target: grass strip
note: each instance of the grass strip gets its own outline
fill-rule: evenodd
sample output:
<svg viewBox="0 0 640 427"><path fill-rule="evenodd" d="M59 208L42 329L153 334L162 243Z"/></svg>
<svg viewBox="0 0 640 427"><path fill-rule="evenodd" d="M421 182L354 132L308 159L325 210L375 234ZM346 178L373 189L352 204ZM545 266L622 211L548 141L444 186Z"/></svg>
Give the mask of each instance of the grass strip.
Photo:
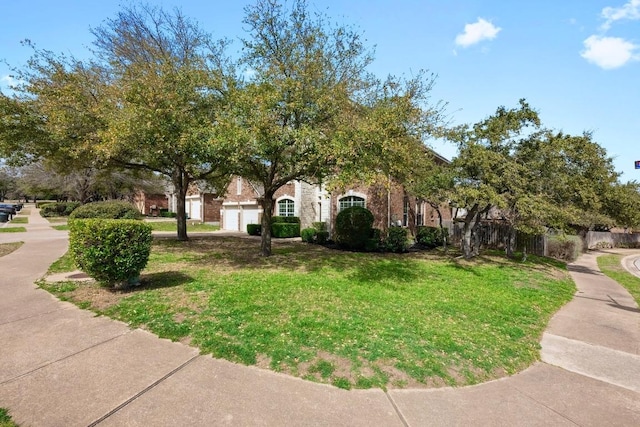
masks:
<svg viewBox="0 0 640 427"><path fill-rule="evenodd" d="M59 225L55 226L52 226L53 229L60 231L67 231L69 230L69 226L67 225Z"/></svg>
<svg viewBox="0 0 640 427"><path fill-rule="evenodd" d="M0 257L7 255L21 247L24 243L25 242L14 242L10 243L6 243L0 244Z"/></svg>
<svg viewBox="0 0 640 427"><path fill-rule="evenodd" d="M27 231L25 227L14 227L8 226L10 227L4 227L0 228L0 232L4 233L21 232L25 232Z"/></svg>
<svg viewBox="0 0 640 427"><path fill-rule="evenodd" d="M628 290L628 291L633 297L638 305L640 305L640 278L637 277L631 274L622 266L621 261L626 255L616 255L603 255L598 257L597 260L598 266L603 273L617 282L622 286Z"/></svg>
<svg viewBox="0 0 640 427"><path fill-rule="evenodd" d="M11 221L12 224L28 224L28 217L24 216L15 216Z"/></svg>

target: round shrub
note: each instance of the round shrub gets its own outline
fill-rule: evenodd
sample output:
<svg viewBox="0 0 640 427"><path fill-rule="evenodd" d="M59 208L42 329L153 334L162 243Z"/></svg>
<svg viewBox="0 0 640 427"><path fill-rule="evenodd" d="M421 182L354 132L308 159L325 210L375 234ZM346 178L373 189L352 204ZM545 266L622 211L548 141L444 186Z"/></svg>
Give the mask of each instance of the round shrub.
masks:
<svg viewBox="0 0 640 427"><path fill-rule="evenodd" d="M94 202L83 205L74 210L70 216L71 219L85 219L89 218L112 219L140 219L142 216L138 209L132 204L128 202L116 200L106 201Z"/></svg>
<svg viewBox="0 0 640 427"><path fill-rule="evenodd" d="M324 245L328 242L329 238L329 232L327 231L317 231L315 235L315 243L319 244L320 245Z"/></svg>
<svg viewBox="0 0 640 427"><path fill-rule="evenodd" d="M358 206L354 206L343 210L338 213L335 224L336 238L337 243L344 247L351 249L358 250L364 249L369 239L372 238L372 228L374 217L370 210Z"/></svg>
<svg viewBox="0 0 640 427"><path fill-rule="evenodd" d="M77 208L82 204L79 202L55 202L42 205L40 213L42 217L59 217L68 216Z"/></svg>
<svg viewBox="0 0 640 427"><path fill-rule="evenodd" d="M428 248L434 248L444 245L444 240L443 233L447 233L446 228L441 229L436 227L422 226L417 229L416 241L420 244Z"/></svg>
<svg viewBox="0 0 640 427"><path fill-rule="evenodd" d="M140 221L132 220L88 219L76 219L69 222L69 246L71 255L74 261L79 268L104 286L113 287L119 285L125 286L136 283L140 273L147 264L152 243L151 226Z"/></svg>
<svg viewBox="0 0 640 427"><path fill-rule="evenodd" d="M398 253L402 253L407 252L409 246L407 238L407 230L398 226L389 228L387 237L385 243L385 247L387 251Z"/></svg>
<svg viewBox="0 0 640 427"><path fill-rule="evenodd" d="M301 231L301 238L303 242L310 243L314 243L317 231L315 228L306 228L302 230Z"/></svg>

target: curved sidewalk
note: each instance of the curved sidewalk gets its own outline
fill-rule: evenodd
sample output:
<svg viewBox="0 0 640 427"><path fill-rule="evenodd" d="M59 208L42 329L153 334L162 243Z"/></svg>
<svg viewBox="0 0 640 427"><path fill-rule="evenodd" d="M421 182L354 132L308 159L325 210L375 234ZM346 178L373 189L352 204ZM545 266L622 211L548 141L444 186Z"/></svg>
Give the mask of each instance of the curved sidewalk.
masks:
<svg viewBox="0 0 640 427"><path fill-rule="evenodd" d="M569 268L578 288L575 298L555 315L542 339L542 361L515 376L476 386L460 388L397 390L344 390L199 355L196 349L157 338L149 333L62 303L32 283L44 275L49 265L67 250L66 233L51 230L32 208L28 233L0 233L0 241L21 240L26 244L13 253L0 259L0 407L8 408L15 421L23 426L143 426L282 425L407 426L437 425L526 426L565 425L569 426L640 425L640 311L626 291L598 271L594 254L586 254Z"/></svg>

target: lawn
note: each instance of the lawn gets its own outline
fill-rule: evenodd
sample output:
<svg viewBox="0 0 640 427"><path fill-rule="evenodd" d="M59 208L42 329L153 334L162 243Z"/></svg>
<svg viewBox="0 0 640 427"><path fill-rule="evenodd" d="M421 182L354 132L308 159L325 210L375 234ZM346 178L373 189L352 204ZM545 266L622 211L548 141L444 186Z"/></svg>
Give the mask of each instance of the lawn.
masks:
<svg viewBox="0 0 640 427"><path fill-rule="evenodd" d="M9 226L8 227L4 227L0 228L0 233L22 232L26 232L27 231L25 227L20 227L22 226L17 227L13 227Z"/></svg>
<svg viewBox="0 0 640 427"><path fill-rule="evenodd" d="M177 232L177 223L174 221L150 221L148 222L152 227L152 231L169 232ZM187 232L206 232L215 231L219 230L219 226L212 225L193 222L187 221Z"/></svg>
<svg viewBox="0 0 640 427"><path fill-rule="evenodd" d="M640 305L640 279L626 271L621 264L621 260L627 255L602 255L597 258L598 266L603 273L617 282L628 290L638 304Z"/></svg>
<svg viewBox="0 0 640 427"><path fill-rule="evenodd" d="M50 227L52 228L59 231L67 231L69 230L69 226L65 224L66 225L62 225L52 226Z"/></svg>
<svg viewBox="0 0 640 427"><path fill-rule="evenodd" d="M0 257L7 255L16 250L22 246L24 242L16 242L12 243L6 243L0 244Z"/></svg>
<svg viewBox="0 0 640 427"><path fill-rule="evenodd" d="M214 356L249 365L253 365L344 388L383 388L461 386L504 376L526 368L539 358L539 340L551 315L571 298L575 289L563 265L533 257L525 263L507 260L497 254L467 262L435 252L422 252L399 255L343 252L297 242L274 242L273 257L259 258L259 240L215 236L180 242L170 239L155 239L148 268L142 273L142 287L126 291L110 291L89 283L40 284L44 288L83 307L149 330L163 337L184 342Z"/></svg>
<svg viewBox="0 0 640 427"><path fill-rule="evenodd" d="M15 216L11 221L12 224L28 224L28 217L24 216Z"/></svg>

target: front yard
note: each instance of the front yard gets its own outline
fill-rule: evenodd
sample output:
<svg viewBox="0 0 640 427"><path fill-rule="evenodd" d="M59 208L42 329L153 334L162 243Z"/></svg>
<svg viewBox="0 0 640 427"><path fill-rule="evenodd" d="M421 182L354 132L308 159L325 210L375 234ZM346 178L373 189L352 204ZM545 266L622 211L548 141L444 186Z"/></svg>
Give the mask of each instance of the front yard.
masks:
<svg viewBox="0 0 640 427"><path fill-rule="evenodd" d="M149 264L142 276L142 287L127 291L110 291L89 283L81 284L69 282L40 285L62 298L97 312L149 330L163 337L184 342L214 356L249 365L254 365L345 388L433 387L471 384L511 374L527 367L538 358L540 337L551 315L572 297L574 286L565 269L552 261L535 259L526 263L507 260L498 255L468 262L435 252L422 252L400 255L341 252L298 242L276 242L272 258L258 258L259 240L215 236L193 239L186 243L168 239L155 239ZM56 269L70 269L61 262Z"/></svg>

